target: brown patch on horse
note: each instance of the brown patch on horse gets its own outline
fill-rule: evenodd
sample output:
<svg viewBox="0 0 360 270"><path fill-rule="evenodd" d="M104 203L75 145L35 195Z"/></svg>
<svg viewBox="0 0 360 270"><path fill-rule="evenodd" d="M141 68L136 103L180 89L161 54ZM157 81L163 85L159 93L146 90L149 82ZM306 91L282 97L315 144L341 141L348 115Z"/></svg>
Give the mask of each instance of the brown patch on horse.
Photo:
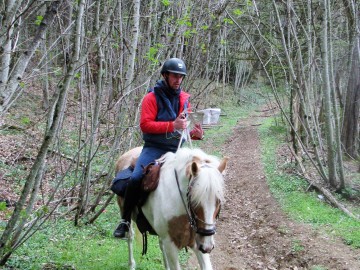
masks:
<svg viewBox="0 0 360 270"><path fill-rule="evenodd" d="M190 226L189 221L187 215L183 215L181 216L175 217L169 220L168 223L168 232L171 239L178 248L180 249L187 246L192 247L195 245L195 233Z"/></svg>

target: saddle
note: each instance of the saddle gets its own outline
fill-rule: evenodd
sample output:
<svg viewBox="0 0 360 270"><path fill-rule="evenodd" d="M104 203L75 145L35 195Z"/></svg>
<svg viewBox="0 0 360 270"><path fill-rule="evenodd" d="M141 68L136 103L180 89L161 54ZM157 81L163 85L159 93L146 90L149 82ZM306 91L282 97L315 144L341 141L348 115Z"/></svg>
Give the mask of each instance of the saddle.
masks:
<svg viewBox="0 0 360 270"><path fill-rule="evenodd" d="M149 223L141 210L141 206L145 204L149 194L157 188L159 182L159 178L160 174L161 164L155 161L150 163L143 168L143 176L141 184L141 188L142 192L141 191L140 199L138 205L138 213L136 222L139 230L143 235L147 232L153 235L157 235L156 233Z"/></svg>
<svg viewBox="0 0 360 270"><path fill-rule="evenodd" d="M143 168L143 174L144 176L142 180L141 187L144 192L149 192L154 191L157 187L158 186L160 173L161 165L163 165L156 161L152 162L144 167Z"/></svg>
<svg viewBox="0 0 360 270"><path fill-rule="evenodd" d="M155 161L143 167L143 173L144 177L142 179L141 185L142 193L140 201L138 205L138 212L137 216L136 221L137 226L142 235L143 241L143 246L142 255L145 255L147 252L147 231L151 235L157 235L157 234L148 221L142 211L141 207L146 201L150 192L154 191L157 187L159 182L159 178L160 174L161 164Z"/></svg>
<svg viewBox="0 0 360 270"><path fill-rule="evenodd" d="M156 189L158 185L160 173L161 165L163 165L156 161L150 163L143 168L143 176L140 187L141 191L139 195L139 200L137 205L138 213L136 219L136 223L138 228L142 235L143 239L143 249L142 254L145 255L147 251L147 232L152 235L157 235L157 234L148 221L143 213L141 208L145 203L150 193ZM121 197L124 197L127 185L130 180L134 168L135 167L131 166L117 173L115 178L112 182L111 189L112 191Z"/></svg>
<svg viewBox="0 0 360 270"><path fill-rule="evenodd" d="M160 163L155 161L150 163L143 168L143 176L141 184L141 189L146 193L153 191L157 188L159 181L159 177L160 173L161 165ZM134 168L133 164L127 168L118 172L115 177L112 181L110 189L116 194L120 196L120 197L124 197L127 185L130 180ZM145 200L140 200L143 201Z"/></svg>

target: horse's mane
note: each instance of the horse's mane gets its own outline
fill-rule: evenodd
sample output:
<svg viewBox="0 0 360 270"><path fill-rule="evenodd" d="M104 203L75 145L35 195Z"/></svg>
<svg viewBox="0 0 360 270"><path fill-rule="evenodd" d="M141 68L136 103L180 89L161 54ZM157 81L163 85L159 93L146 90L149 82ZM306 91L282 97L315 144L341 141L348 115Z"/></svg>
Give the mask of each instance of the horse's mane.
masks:
<svg viewBox="0 0 360 270"><path fill-rule="evenodd" d="M195 177L191 192L192 203L196 205L200 204L205 198L212 196L216 196L220 201L224 201L224 183L222 175L218 169L220 162L220 160L215 156L207 154L202 150L197 148L193 149L185 148L181 148L175 153L168 152L162 157L158 161L166 166L166 164L170 164L175 167L178 171L182 170L186 170L186 167L190 165L194 160L200 167L200 176Z"/></svg>

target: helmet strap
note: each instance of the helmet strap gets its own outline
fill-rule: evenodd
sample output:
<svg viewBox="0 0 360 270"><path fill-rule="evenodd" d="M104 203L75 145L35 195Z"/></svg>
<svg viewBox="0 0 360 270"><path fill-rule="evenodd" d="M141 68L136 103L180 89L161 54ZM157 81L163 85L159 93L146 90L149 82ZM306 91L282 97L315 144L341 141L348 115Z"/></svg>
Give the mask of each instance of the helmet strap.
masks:
<svg viewBox="0 0 360 270"><path fill-rule="evenodd" d="M167 86L170 88L169 81L169 73L167 72L163 74L164 81L165 81Z"/></svg>

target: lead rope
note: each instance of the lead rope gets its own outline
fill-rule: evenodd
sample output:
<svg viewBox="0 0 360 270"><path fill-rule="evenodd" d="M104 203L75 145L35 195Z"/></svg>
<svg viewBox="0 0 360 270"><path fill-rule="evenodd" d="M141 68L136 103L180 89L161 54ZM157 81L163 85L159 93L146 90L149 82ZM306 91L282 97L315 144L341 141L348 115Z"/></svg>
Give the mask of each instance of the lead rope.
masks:
<svg viewBox="0 0 360 270"><path fill-rule="evenodd" d="M182 141L184 139L189 142L191 150L192 148L193 150L192 142L189 129L190 125L190 119L189 121L188 116L186 116L187 122L187 126L183 131L182 129L180 141L179 142L177 150L181 147ZM187 113L184 114L187 115Z"/></svg>

